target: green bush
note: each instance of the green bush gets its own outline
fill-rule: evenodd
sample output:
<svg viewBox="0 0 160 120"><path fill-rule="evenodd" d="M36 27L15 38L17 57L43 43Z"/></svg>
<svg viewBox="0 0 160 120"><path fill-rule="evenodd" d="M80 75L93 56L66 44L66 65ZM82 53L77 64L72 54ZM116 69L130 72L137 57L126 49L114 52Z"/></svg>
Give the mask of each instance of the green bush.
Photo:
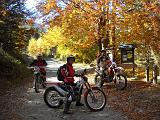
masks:
<svg viewBox="0 0 160 120"><path fill-rule="evenodd" d="M4 51L2 51L4 50L0 48L0 67L1 65L0 74L1 78L9 78L22 77L27 75L28 73L29 75L29 71L27 69L25 64L24 64L19 60L13 57L9 54Z"/></svg>

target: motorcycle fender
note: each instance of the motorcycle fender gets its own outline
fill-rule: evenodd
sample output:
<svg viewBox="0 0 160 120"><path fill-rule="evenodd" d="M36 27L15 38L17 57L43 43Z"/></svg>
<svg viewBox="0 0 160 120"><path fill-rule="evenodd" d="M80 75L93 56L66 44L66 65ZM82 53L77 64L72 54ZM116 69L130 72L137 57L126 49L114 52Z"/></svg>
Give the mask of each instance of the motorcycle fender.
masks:
<svg viewBox="0 0 160 120"><path fill-rule="evenodd" d="M65 96L67 96L68 92L64 91L63 89L56 85L51 86L54 87L60 95Z"/></svg>

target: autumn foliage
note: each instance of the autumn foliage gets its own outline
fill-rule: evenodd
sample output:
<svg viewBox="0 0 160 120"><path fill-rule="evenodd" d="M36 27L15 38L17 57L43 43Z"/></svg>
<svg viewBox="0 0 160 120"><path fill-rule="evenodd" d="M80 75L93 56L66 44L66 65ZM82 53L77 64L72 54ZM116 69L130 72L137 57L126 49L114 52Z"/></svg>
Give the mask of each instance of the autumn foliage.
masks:
<svg viewBox="0 0 160 120"><path fill-rule="evenodd" d="M118 52L116 50L121 43L133 43L138 45L136 46L145 46L143 47L149 46L154 52L157 60L159 55L158 51L160 50L160 42L159 38L160 28L159 29L160 23L159 17L160 13L159 8L159 4L158 0L147 1L145 0L138 1L134 0L75 0L50 0L38 6L39 10L45 14L43 15L54 13L55 17L49 22L50 28L47 33L42 36L48 44L53 43L55 44L49 47L52 47L58 44L58 49L63 51L59 52L60 56L64 56L68 54L74 53L81 58L83 58L88 61L93 60L85 58L90 56L84 54L89 51L95 57L99 49L105 48L108 46L114 46L114 52ZM55 38L53 42L50 34L50 30L56 28L54 27L58 27L61 29L62 39ZM62 48L63 48L69 53L65 53Z"/></svg>

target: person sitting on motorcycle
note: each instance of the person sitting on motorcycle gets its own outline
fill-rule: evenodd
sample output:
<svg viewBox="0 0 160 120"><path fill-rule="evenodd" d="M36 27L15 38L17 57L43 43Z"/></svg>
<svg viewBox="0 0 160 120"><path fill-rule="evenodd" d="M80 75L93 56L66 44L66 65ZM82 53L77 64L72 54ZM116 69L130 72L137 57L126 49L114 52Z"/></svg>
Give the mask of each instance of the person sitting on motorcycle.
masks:
<svg viewBox="0 0 160 120"><path fill-rule="evenodd" d="M36 66L40 67L40 71L43 76L44 81L46 81L46 72L45 68L41 68L41 66L44 67L42 66L47 66L47 63L43 58L41 54L39 54L38 56L37 54L37 59L33 60L33 62L29 65L32 66Z"/></svg>
<svg viewBox="0 0 160 120"><path fill-rule="evenodd" d="M102 68L103 71L102 76L103 78L107 76L105 75L109 75L110 70L109 67L111 64L112 63L109 56L109 53L106 53L106 50L101 50L100 54L97 59L97 65L98 69Z"/></svg>
<svg viewBox="0 0 160 120"><path fill-rule="evenodd" d="M61 72L64 78L64 82L67 86L71 86L72 87L76 85L74 82L75 80L74 81L74 76L78 76L77 77L79 76L75 74L75 71L72 65L75 61L75 58L72 56L68 56L67 59L66 67L62 68ZM67 98L65 105L64 112L63 110L64 114L70 114L69 109L70 105L72 101L71 101ZM82 106L84 105L80 102L81 98L82 91L81 90L78 96L78 99L76 99L76 106Z"/></svg>

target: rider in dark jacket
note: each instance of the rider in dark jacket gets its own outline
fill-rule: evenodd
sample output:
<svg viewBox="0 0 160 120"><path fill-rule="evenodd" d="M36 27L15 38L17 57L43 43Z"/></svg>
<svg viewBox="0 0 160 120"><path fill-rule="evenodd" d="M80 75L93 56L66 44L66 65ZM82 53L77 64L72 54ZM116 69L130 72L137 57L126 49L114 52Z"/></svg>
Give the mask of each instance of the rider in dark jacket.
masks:
<svg viewBox="0 0 160 120"><path fill-rule="evenodd" d="M75 79L74 81L74 76L79 76L77 75L76 75L74 69L72 65L75 61L75 58L72 56L68 56L67 59L66 67L62 68L61 72L64 78L64 83L67 85L71 86L75 86L76 84L74 83ZM68 97L65 104L64 113L65 114L70 114L69 109L70 105L72 101L68 100ZM82 106L84 105L80 102L81 98L82 91L81 91L78 96L78 99L76 99L76 106Z"/></svg>
<svg viewBox="0 0 160 120"><path fill-rule="evenodd" d="M100 54L97 59L97 67L99 68L103 66L102 64L106 62L108 60L110 60L109 55L108 57L108 53L107 55L105 50L101 50Z"/></svg>
<svg viewBox="0 0 160 120"><path fill-rule="evenodd" d="M106 50L101 50L100 54L97 59L97 63L98 71L102 66L103 72L102 77L105 77L107 75L108 71L108 65L112 64L111 63L111 61L109 55L109 54L106 53Z"/></svg>

